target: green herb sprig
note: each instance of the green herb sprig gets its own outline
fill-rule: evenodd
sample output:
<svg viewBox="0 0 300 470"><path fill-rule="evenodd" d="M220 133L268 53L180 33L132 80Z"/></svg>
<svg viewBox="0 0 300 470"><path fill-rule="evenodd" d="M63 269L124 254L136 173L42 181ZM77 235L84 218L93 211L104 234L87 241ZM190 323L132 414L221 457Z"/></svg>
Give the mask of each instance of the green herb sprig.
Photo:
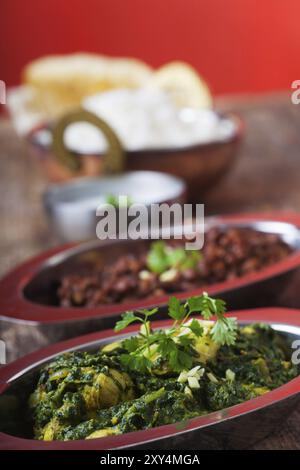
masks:
<svg viewBox="0 0 300 470"><path fill-rule="evenodd" d="M105 199L105 203L114 206L116 209L121 208L127 208L133 204L132 198L130 196L126 196L126 199L124 199L123 204L120 205L119 200L119 196L112 194L107 194Z"/></svg>
<svg viewBox="0 0 300 470"><path fill-rule="evenodd" d="M175 297L170 297L168 305L168 316L174 320L172 326L167 329L154 331L151 326L150 318L158 312L157 308L149 310L144 309L124 313L114 328L117 333L136 321L142 324L139 334L123 341L122 346L127 352L120 354L120 360L122 364L132 370L151 373L153 369L157 356L161 356L171 369L175 372L179 372L190 369L193 364L193 341L189 335L191 331L196 338L203 336L203 326L194 318L187 324L189 317L194 313L200 313L205 320L209 320L216 315L216 321L210 333L213 341L220 345L233 345L236 339L237 327L236 319L231 317L225 317L226 306L223 300L210 298L206 292L200 296L191 297L183 304ZM189 331L183 335L182 326Z"/></svg>
<svg viewBox="0 0 300 470"><path fill-rule="evenodd" d="M165 242L161 240L152 243L147 258L147 267L153 272L157 274L161 274L169 269L174 268L180 270L195 268L201 258L200 252L195 250L186 250L181 247L171 247L167 246Z"/></svg>

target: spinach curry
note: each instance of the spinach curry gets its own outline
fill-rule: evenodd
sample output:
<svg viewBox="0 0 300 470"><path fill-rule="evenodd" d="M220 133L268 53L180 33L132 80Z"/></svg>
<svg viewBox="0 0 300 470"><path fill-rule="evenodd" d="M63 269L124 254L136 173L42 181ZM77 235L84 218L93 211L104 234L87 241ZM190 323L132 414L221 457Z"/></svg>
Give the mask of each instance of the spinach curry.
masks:
<svg viewBox="0 0 300 470"><path fill-rule="evenodd" d="M169 316L175 321L169 329L153 330L149 318L156 313L157 309L125 313L114 329L119 331L134 322L141 322L141 329L138 335L107 345L97 353L73 352L62 354L41 370L37 386L29 400L29 409L33 422L35 439L44 440L67 440L96 438L149 428L166 424L184 422L188 419L237 404L261 395L293 379L297 374L297 368L290 362L289 349L282 337L266 324L254 324L238 327L234 318L225 316L225 304L221 300L209 298L205 292L202 296L190 298L183 306L174 296L169 303ZM190 318L193 313L201 314L203 319ZM216 321L210 320L214 314Z"/></svg>

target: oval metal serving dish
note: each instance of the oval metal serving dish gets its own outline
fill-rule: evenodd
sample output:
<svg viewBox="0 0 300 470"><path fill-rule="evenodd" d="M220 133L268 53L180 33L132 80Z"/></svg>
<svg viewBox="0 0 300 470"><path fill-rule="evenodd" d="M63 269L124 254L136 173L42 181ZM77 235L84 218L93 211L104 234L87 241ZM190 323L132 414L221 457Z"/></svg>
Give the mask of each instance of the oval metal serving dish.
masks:
<svg viewBox="0 0 300 470"><path fill-rule="evenodd" d="M153 297L137 301L94 307L59 307L56 295L58 281L64 274L80 270L81 264L91 259L104 264L125 253L136 252L151 241L146 240L132 241L126 240L99 242L98 240L77 245L66 245L44 253L15 269L0 281L0 322L1 338L6 341L8 352L8 361L51 343L100 329L109 328L114 324L117 316L124 311L154 305L165 306L169 296ZM209 227L214 225L228 227L234 226L243 227L251 227L261 231L278 233L293 248L293 252L283 260L257 272L238 278L207 286L202 286L192 291L175 294L182 299L207 291L211 295L222 297L234 309L240 308L273 305L275 296L282 291L292 274L300 265L300 215L271 213L213 217L205 219Z"/></svg>
<svg viewBox="0 0 300 470"><path fill-rule="evenodd" d="M98 449L142 448L159 449L192 449L245 448L250 446L275 430L292 411L300 399L300 376L280 387L259 397L220 411L191 419L183 426L172 424L122 435L97 439L62 442L58 441L49 442L33 440L31 436L31 430L26 429L24 415L26 408L26 400L33 389L39 368L61 352L72 350L95 350L111 341L137 332L138 328L134 326L127 329L125 334L117 335L111 330L91 334L67 341L30 354L0 369L0 449L45 449ZM300 340L300 311L280 308L268 308L234 312L240 325L259 321L268 323L277 331L284 335L290 344L295 340ZM168 321L154 323L155 328L169 325Z"/></svg>

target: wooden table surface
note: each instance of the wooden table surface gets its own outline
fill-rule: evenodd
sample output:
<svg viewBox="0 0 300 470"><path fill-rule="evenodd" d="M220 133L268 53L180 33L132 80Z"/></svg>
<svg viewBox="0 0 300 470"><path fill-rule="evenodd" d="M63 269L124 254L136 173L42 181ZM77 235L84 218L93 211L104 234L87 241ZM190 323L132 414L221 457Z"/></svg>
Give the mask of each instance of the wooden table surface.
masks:
<svg viewBox="0 0 300 470"><path fill-rule="evenodd" d="M218 186L207 194L204 201L206 214L228 213L263 210L274 210L300 211L300 106L292 105L288 94L273 94L266 96L251 97L247 96L219 99L217 105L220 109L237 111L246 123L246 135L236 165ZM1 219L0 242L0 276L26 259L59 242L50 231L42 207L41 198L46 182L30 155L29 149L23 141L17 137L8 120L2 119L0 123L0 215ZM285 422L283 418L281 430L256 445L255 449L300 449L300 405ZM282 305L300 307L300 291L297 287L300 281L300 274L280 301Z"/></svg>

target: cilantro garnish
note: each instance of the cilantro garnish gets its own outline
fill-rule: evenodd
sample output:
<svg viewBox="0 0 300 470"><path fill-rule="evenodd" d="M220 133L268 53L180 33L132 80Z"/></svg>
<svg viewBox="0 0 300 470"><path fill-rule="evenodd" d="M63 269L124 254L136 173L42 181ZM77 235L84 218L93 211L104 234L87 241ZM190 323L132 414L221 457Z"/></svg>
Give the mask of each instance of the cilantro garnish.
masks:
<svg viewBox="0 0 300 470"><path fill-rule="evenodd" d="M232 317L225 317L226 306L223 300L210 298L206 292L200 296L191 297L183 304L175 297L170 297L168 305L168 314L174 321L171 327L167 329L153 331L149 318L159 312L157 308L149 310L145 309L127 312L122 315L122 319L116 323L115 331L119 332L134 322L141 322L141 328L138 335L124 340L122 346L127 352L120 354L120 360L123 365L132 370L151 373L156 359L159 355L175 373L190 369L193 364L193 353L192 348L194 339L203 336L203 326L194 318L189 320L190 315L197 312L206 320L210 320L215 315L216 320L210 334L213 341L220 345L233 345L236 339L237 327L236 319ZM195 336L191 338L190 332Z"/></svg>
<svg viewBox="0 0 300 470"><path fill-rule="evenodd" d="M196 267L201 257L200 251L190 250L186 250L181 247L174 247L167 246L165 242L161 240L158 241L153 243L152 242L150 250L147 257L147 267L153 272L157 274L161 274L169 269L174 268L179 270L183 270Z"/></svg>
<svg viewBox="0 0 300 470"><path fill-rule="evenodd" d="M121 206L119 202L119 197L113 194L107 194L105 200L106 204L110 204L116 208L124 207L125 208L131 206L133 203L132 199L131 199L128 195Z"/></svg>

